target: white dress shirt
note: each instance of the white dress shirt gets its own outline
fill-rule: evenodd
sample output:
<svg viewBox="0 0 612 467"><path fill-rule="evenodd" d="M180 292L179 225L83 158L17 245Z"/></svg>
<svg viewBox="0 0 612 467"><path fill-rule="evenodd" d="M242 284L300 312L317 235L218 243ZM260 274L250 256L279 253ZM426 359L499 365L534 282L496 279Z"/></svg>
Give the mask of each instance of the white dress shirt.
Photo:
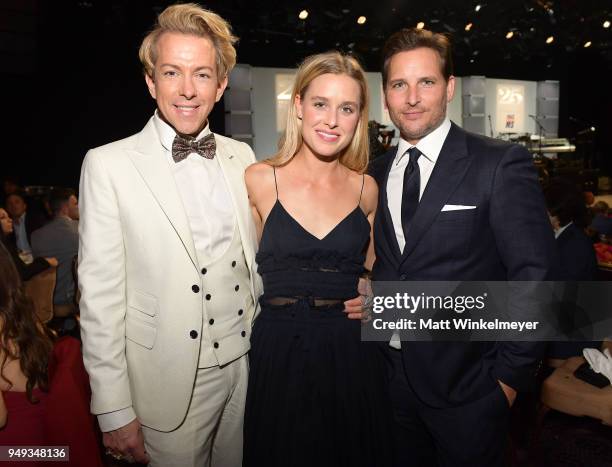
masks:
<svg viewBox="0 0 612 467"><path fill-rule="evenodd" d="M399 248L403 252L406 243L402 227L401 212L404 172L409 160L408 150L415 146L400 138L396 155L393 161L389 175L386 189L387 193L388 206ZM441 125L423 138L417 143L416 147L423 154L418 158L418 163L420 174L420 186L419 201L422 196L440 153L451 126L450 120L446 117Z"/></svg>
<svg viewBox="0 0 612 467"><path fill-rule="evenodd" d="M569 223L562 227L561 227L554 231L555 239L558 239L563 232L571 225L573 224L573 222L569 222Z"/></svg>
<svg viewBox="0 0 612 467"><path fill-rule="evenodd" d="M161 119L156 111L154 120L162 145L166 150L167 160L169 164L182 200L191 230L197 255L200 263L209 262L221 256L230 246L233 236L235 225L235 217L231 195L217 158L207 159L195 153L191 153L188 157L177 163L173 160L171 152L173 142L177 132ZM200 132L196 139L200 139L211 133L208 125Z"/></svg>
<svg viewBox="0 0 612 467"><path fill-rule="evenodd" d="M388 206L391 217L396 238L401 252L403 252L406 242L402 226L401 211L403 188L403 181L405 169L409 162L408 150L414 146L402 138L400 138L396 155L392 163L386 187L387 193ZM415 145L422 154L418 160L418 164L420 175L420 184L419 201L421 199L438 158L451 126L450 120L446 117L441 125L423 138ZM388 345L399 350L401 346L399 332L395 331Z"/></svg>
<svg viewBox="0 0 612 467"><path fill-rule="evenodd" d="M31 247L28 240L27 235L26 227L25 223L27 212L24 212L19 218L15 220L13 224L17 247L19 252L26 253L31 253Z"/></svg>
<svg viewBox="0 0 612 467"><path fill-rule="evenodd" d="M176 133L174 129L160 118L156 110L154 121L161 143L165 150L165 156L169 164L187 216L199 264L207 263L223 255L231 245L236 222L231 195L217 158L207 159L195 153L191 153L188 157L177 163L173 160L171 150ZM98 415L98 421L102 432L114 430L126 425L137 417L132 406L112 412ZM210 133L208 124L195 139L199 139Z"/></svg>

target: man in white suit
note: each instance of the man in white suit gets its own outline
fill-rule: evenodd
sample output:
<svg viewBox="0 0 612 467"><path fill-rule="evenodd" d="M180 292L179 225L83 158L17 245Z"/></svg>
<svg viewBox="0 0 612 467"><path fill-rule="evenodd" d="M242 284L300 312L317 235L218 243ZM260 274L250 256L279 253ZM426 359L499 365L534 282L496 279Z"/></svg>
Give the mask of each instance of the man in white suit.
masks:
<svg viewBox="0 0 612 467"><path fill-rule="evenodd" d="M244 169L256 159L247 145L210 132L207 116L223 94L236 56L230 27L221 17L194 4L171 6L162 12L153 31L144 39L139 53L150 93L157 102L157 111L140 133L89 151L83 163L80 188L81 206L79 265L80 302L84 357L92 388L92 412L98 416L105 446L111 455L156 466L193 466L240 467L242 456L242 423L247 381L250 330L261 288L254 261L256 238L243 179Z"/></svg>

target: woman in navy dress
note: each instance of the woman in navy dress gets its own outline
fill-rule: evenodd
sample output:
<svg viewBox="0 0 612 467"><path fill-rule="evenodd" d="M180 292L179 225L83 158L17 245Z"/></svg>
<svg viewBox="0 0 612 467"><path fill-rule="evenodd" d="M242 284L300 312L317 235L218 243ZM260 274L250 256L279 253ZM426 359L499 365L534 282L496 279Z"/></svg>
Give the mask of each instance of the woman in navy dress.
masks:
<svg viewBox="0 0 612 467"><path fill-rule="evenodd" d="M332 52L308 57L297 72L287 119L287 127L278 153L268 160L250 167L245 174L253 215L261 238L257 260L264 287L260 313L255 322L251 338L250 373L246 407L244 467L354 466L373 467L390 465L390 413L386 385L386 369L382 351L377 344L360 341L360 317L346 312L344 302L356 296L359 278L373 263L372 227L378 196L376 182L364 173L368 160L368 90L363 70L354 58Z"/></svg>

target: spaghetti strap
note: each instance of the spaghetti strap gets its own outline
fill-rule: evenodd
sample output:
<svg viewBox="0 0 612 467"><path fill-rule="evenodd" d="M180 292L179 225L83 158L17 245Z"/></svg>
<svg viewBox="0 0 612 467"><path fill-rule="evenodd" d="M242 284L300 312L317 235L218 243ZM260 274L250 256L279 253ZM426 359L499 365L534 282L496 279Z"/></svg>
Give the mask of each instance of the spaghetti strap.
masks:
<svg viewBox="0 0 612 467"><path fill-rule="evenodd" d="M275 187L277 199L278 201L278 191L276 175L275 167L273 165L273 171L275 183Z"/></svg>
<svg viewBox="0 0 612 467"><path fill-rule="evenodd" d="M360 206L362 196L364 187L365 179L365 174L362 174L362 185L359 199L358 206Z"/></svg>

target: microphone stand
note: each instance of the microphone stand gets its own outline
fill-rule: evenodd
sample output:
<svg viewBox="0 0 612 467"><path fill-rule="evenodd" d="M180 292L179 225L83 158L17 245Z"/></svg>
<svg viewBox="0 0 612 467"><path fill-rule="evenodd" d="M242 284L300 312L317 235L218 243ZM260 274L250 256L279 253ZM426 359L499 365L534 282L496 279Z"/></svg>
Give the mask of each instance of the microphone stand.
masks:
<svg viewBox="0 0 612 467"><path fill-rule="evenodd" d="M538 150L537 154L541 157L543 157L542 148L542 139L544 131L545 131L543 125L542 125L537 117L533 115L529 115L535 122L537 126L539 135L538 146Z"/></svg>

